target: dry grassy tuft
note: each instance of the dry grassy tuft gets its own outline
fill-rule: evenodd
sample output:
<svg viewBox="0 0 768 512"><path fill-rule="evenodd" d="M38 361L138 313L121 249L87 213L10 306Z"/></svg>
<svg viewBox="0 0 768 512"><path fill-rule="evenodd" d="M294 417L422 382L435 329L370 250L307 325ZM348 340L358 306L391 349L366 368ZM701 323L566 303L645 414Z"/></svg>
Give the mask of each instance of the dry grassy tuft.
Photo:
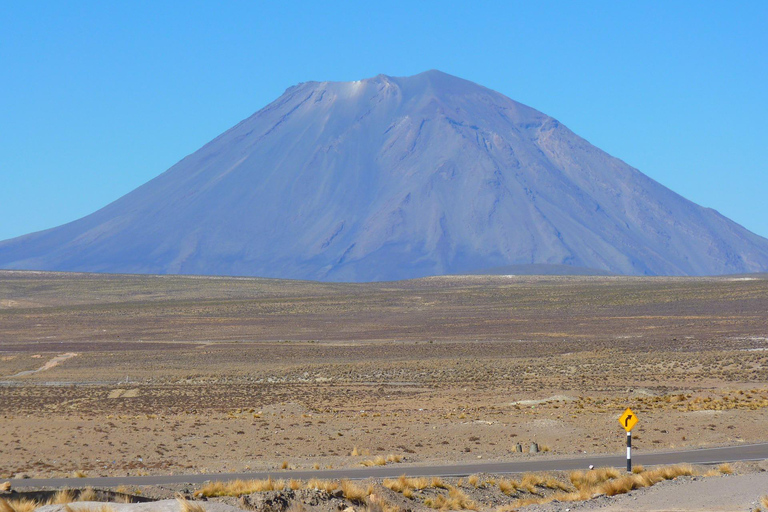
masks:
<svg viewBox="0 0 768 512"><path fill-rule="evenodd" d="M398 455L393 454L389 454L386 459L386 462L395 463L400 463L402 459L402 457Z"/></svg>
<svg viewBox="0 0 768 512"><path fill-rule="evenodd" d="M608 480L620 477L620 473L617 469L605 467L607 468L599 468L585 472L581 471L572 471L569 475L569 479L576 489L580 490L585 488L594 487Z"/></svg>
<svg viewBox="0 0 768 512"><path fill-rule="evenodd" d="M15 509L4 499L0 498L0 512L15 512Z"/></svg>
<svg viewBox="0 0 768 512"><path fill-rule="evenodd" d="M433 477L430 482L430 487L434 488L438 488L447 489L447 485L439 478L437 477Z"/></svg>
<svg viewBox="0 0 768 512"><path fill-rule="evenodd" d="M390 503L385 499L383 497L372 494L370 495L366 504L362 509L361 512L403 512L403 509L397 506Z"/></svg>
<svg viewBox="0 0 768 512"><path fill-rule="evenodd" d="M95 508L85 509L78 509L78 512L115 512L114 508L107 504L103 504Z"/></svg>
<svg viewBox="0 0 768 512"><path fill-rule="evenodd" d="M339 488L338 482L327 480L322 480L314 478L307 481L307 488L313 489L322 490L329 493Z"/></svg>
<svg viewBox="0 0 768 512"><path fill-rule="evenodd" d="M341 490L345 498L354 503L363 504L368 496L373 493L373 486L363 487L356 484L348 480L342 480L340 483Z"/></svg>
<svg viewBox="0 0 768 512"><path fill-rule="evenodd" d="M768 495L761 497L760 500L761 506L764 507L768 508Z"/></svg>
<svg viewBox="0 0 768 512"><path fill-rule="evenodd" d="M97 495L93 488L89 487L79 493L77 497L77 501L97 501Z"/></svg>
<svg viewBox="0 0 768 512"><path fill-rule="evenodd" d="M59 505L71 503L75 501L75 497L73 492L68 489L64 489L57 492L50 498L46 504L54 504Z"/></svg>
<svg viewBox="0 0 768 512"><path fill-rule="evenodd" d="M284 460L281 465L281 469L285 470L290 469L290 466L288 461Z"/></svg>
<svg viewBox="0 0 768 512"><path fill-rule="evenodd" d="M478 475L474 474L468 477L467 481L469 485L474 487L477 488L480 484L480 479Z"/></svg>
<svg viewBox="0 0 768 512"><path fill-rule="evenodd" d="M634 489L651 486L664 480L669 480L682 476L691 476L696 474L692 466L685 464L674 466L664 467L649 471L642 469L637 473L623 474L613 468L601 468L587 472L575 471L570 473L569 477L572 484L576 487L575 491L570 490L562 483L533 474L525 474L519 487L535 493L535 487L547 487L553 489L560 489L568 492L560 492L546 497L542 496L532 496L520 499L507 506L501 508L496 512L509 512L528 505L549 503L556 500L561 502L584 501L589 499L596 495L603 494L610 496L626 493ZM500 489L507 494L513 489L512 485L500 482Z"/></svg>
<svg viewBox="0 0 768 512"><path fill-rule="evenodd" d="M182 496L177 494L176 499L179 505L180 512L206 512L204 507L200 503L191 502Z"/></svg>
<svg viewBox="0 0 768 512"><path fill-rule="evenodd" d="M719 465L718 469L721 474L726 474L728 475L733 474L733 469L731 465L727 463L726 463Z"/></svg>
<svg viewBox="0 0 768 512"><path fill-rule="evenodd" d="M85 471L79 470L77 470L72 473L72 475L73 477L78 478L83 478L87 477L87 473Z"/></svg>
<svg viewBox="0 0 768 512"><path fill-rule="evenodd" d="M0 484L0 492L6 492L11 490L11 485L10 481L3 482L5 483Z"/></svg>
<svg viewBox="0 0 768 512"><path fill-rule="evenodd" d="M431 508L441 510L478 510L478 505L474 502L462 491L457 487L449 486L449 492L447 496L441 494L425 500L425 505Z"/></svg>
<svg viewBox="0 0 768 512"><path fill-rule="evenodd" d="M270 477L265 480L251 480L247 481L241 480L236 480L228 482L212 482L207 484L200 489L194 492L194 496L199 497L206 497L229 496L235 497L256 492L262 492L278 490L282 490L286 487L285 480L274 480Z"/></svg>
<svg viewBox="0 0 768 512"><path fill-rule="evenodd" d="M645 471L645 469L643 465L635 465L637 466L633 466L632 471L633 474L637 474L641 473Z"/></svg>
<svg viewBox="0 0 768 512"><path fill-rule="evenodd" d="M8 500L0 499L0 511L5 512L33 512L38 506L37 502L28 499Z"/></svg>
<svg viewBox="0 0 768 512"><path fill-rule="evenodd" d="M503 480L503 479L498 482L498 484L500 491L507 495L515 494L521 484L513 480Z"/></svg>
<svg viewBox="0 0 768 512"><path fill-rule="evenodd" d="M429 487L442 488L446 488L445 484L438 478L429 479L424 477L416 478L409 478L402 474L398 479L394 480L390 479L385 479L382 483L383 486L395 492L404 493L415 490L422 490Z"/></svg>
<svg viewBox="0 0 768 512"><path fill-rule="evenodd" d="M696 474L692 466L688 464L683 464L679 465L659 468L638 474L634 474L610 480L603 483L599 486L599 491L609 496L625 493L635 489L652 486L664 480L671 480L681 476L692 476Z"/></svg>
<svg viewBox="0 0 768 512"><path fill-rule="evenodd" d="M556 489L566 491L570 491L573 489L568 486L553 478L533 473L526 473L523 477L518 487L525 490L530 493L537 494L536 487L551 489Z"/></svg>
<svg viewBox="0 0 768 512"><path fill-rule="evenodd" d="M362 465L367 467L374 466L382 466L386 465L387 461L386 457L381 456L377 456L372 460L366 460L361 462Z"/></svg>

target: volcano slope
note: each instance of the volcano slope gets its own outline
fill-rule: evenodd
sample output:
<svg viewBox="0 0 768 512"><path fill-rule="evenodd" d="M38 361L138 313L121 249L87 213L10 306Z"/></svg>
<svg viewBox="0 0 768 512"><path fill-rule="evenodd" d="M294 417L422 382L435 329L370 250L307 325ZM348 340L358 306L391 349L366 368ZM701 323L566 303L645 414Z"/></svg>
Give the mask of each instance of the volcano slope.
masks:
<svg viewBox="0 0 768 512"><path fill-rule="evenodd" d="M55 477L81 470L91 476L183 472L245 471L249 469L357 467L380 456L389 464L457 462L624 452L625 436L616 419L629 405L640 417L632 442L638 452L763 441L768 412L768 280L766 276L695 278L484 276L440 277L393 283L344 284L236 278L0 272L0 437L0 476L22 473ZM549 452L533 456L515 453L515 444L534 442Z"/></svg>
<svg viewBox="0 0 768 512"><path fill-rule="evenodd" d="M238 275L331 281L396 280L434 275L477 273L506 266L514 274L545 265L628 275L712 275L768 271L768 242L715 212L692 203L585 141L553 118L476 84L434 70L410 77L379 76L355 82L308 82L289 88L280 98L201 148L153 180L93 214L66 225L0 243L0 268L128 273Z"/></svg>

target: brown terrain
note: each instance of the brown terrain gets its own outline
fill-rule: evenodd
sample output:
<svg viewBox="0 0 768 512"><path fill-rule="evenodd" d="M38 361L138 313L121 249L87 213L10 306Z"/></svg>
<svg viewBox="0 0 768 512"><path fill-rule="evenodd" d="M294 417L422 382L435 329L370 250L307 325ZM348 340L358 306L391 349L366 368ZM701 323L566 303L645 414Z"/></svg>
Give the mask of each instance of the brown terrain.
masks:
<svg viewBox="0 0 768 512"><path fill-rule="evenodd" d="M359 467L365 464L418 464L623 453L625 436L616 419L628 405L641 420L633 432L635 450L646 451L764 442L768 412L768 275L711 278L507 276L436 277L404 282L343 284L240 278L110 275L0 271L0 462L0 477L83 475L127 475ZM537 442L542 454L516 453L515 444L528 445Z"/></svg>

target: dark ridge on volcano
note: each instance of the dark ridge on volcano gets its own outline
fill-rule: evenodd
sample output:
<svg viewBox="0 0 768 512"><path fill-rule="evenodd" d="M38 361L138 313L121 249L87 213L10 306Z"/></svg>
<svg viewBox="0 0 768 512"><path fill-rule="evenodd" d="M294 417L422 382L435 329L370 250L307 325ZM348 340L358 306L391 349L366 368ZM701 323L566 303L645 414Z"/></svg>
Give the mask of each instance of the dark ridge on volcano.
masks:
<svg viewBox="0 0 768 512"><path fill-rule="evenodd" d="M59 227L0 242L0 268L124 273L241 275L335 281L395 280L433 275L486 272L490 269L540 269L545 265L572 267L575 273L647 275L706 275L768 271L768 242L712 210L694 204L585 141L551 117L479 85L435 70L408 77L379 76L355 82L307 82L289 88L280 98L226 132L151 181L91 215Z"/></svg>

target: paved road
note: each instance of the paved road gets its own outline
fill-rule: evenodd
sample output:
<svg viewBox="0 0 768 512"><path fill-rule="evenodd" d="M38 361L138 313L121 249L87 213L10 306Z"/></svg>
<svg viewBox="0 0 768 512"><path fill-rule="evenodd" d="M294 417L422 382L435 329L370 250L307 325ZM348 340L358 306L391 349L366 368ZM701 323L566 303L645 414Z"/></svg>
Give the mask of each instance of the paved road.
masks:
<svg viewBox="0 0 768 512"><path fill-rule="evenodd" d="M114 487L120 485L158 485L180 483L199 484L209 480L264 479L268 477L304 479L314 478L327 479L351 479L397 477L403 474L410 476L464 476L476 473L517 473L535 471L586 469L589 465L600 466L626 467L625 455L615 456L591 456L563 459L549 458L510 462L489 462L434 466L412 466L394 465L379 467L329 470L276 471L246 473L178 475L129 477L62 478L11 480L12 488L35 487L87 487ZM647 466L686 463L703 464L768 459L768 443L683 451L644 453L633 454L633 464L642 464Z"/></svg>

